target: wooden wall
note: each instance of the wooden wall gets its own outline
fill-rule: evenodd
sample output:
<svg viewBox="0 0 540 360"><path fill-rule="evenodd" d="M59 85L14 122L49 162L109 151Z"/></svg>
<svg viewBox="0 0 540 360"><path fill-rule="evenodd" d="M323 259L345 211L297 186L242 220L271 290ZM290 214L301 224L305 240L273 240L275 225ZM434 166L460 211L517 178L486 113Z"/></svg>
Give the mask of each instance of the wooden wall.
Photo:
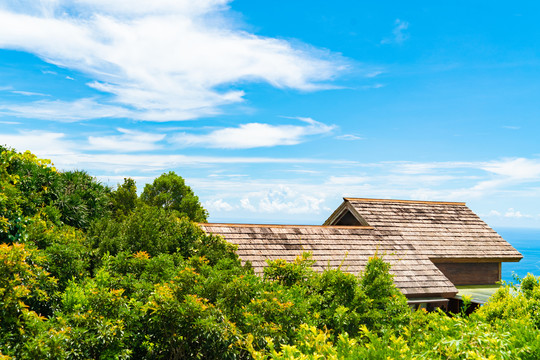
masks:
<svg viewBox="0 0 540 360"><path fill-rule="evenodd" d="M434 263L444 275L455 285L483 285L494 284L501 279L501 262L485 262L481 263Z"/></svg>

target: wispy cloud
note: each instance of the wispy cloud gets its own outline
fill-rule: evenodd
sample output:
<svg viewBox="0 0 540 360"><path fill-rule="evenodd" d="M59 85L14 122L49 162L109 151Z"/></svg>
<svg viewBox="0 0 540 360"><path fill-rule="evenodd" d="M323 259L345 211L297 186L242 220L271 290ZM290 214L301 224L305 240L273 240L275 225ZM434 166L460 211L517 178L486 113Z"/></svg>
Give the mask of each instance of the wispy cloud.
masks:
<svg viewBox="0 0 540 360"><path fill-rule="evenodd" d="M487 162L481 165L481 168L494 174L504 176L506 179L514 181L536 181L540 180L540 159L516 158L511 158L498 161Z"/></svg>
<svg viewBox="0 0 540 360"><path fill-rule="evenodd" d="M4 104L2 109L11 111L13 115L32 117L47 112L47 118L65 120L64 114L57 105L70 109L85 101L92 107L89 117L123 117L127 115L136 119L162 121L191 119L219 113L222 106L243 101L244 92L239 88L241 83L248 81L265 82L277 88L288 88L308 91L326 88L331 80L347 67L346 63L339 55L305 46L292 45L289 41L254 35L239 28L228 14L228 0L177 1L169 0L148 1L144 0L121 0L112 2L80 0L74 1L60 0L43 2L23 1L6 3L0 11L0 48L21 50L35 54L50 63L81 72L95 80L87 85L110 95L104 112L97 110L104 105L101 99L88 100L80 99L71 104L67 102L40 102L17 107ZM77 120L87 117L71 114L70 119ZM226 88L231 84L235 84L235 88Z"/></svg>
<svg viewBox="0 0 540 360"><path fill-rule="evenodd" d="M240 125L239 127L219 129L203 135L184 133L180 134L175 137L174 142L179 145L184 147L195 146L214 148L237 149L243 149L261 147L268 147L282 145L293 145L301 143L307 136L323 134L331 132L336 127L332 125L326 125L309 118L298 117L297 119L308 125L274 125L262 123L251 123Z"/></svg>
<svg viewBox="0 0 540 360"><path fill-rule="evenodd" d="M43 120L52 120L64 122L74 122L98 118L129 117L133 112L120 106L108 105L99 102L94 99L85 98L74 101L46 100L35 101L30 103L10 104L0 104L0 114L18 117L22 117Z"/></svg>
<svg viewBox="0 0 540 360"><path fill-rule="evenodd" d="M67 139L65 133L40 131L35 130L33 131L24 131L14 134L0 134L0 144L15 148L18 151L24 151L29 150L42 157L50 158L52 160L61 160L62 157L74 154L74 150L76 147L75 143Z"/></svg>
<svg viewBox="0 0 540 360"><path fill-rule="evenodd" d="M51 95L36 92L22 91L14 90L10 92L12 93L27 96L49 96Z"/></svg>
<svg viewBox="0 0 540 360"><path fill-rule="evenodd" d="M348 160L275 157L253 157L201 156L165 153L166 154L128 154L137 150L137 146L145 146L153 149L160 147L155 143L163 140L163 134L150 134L119 129L124 134L101 137L91 137L85 142L71 140L66 134L57 132L35 131L21 131L15 134L0 134L0 143L14 148L19 151L30 150L40 157L52 159L60 169L84 168L89 171L110 172L116 174L123 172L127 174L137 173L143 171L150 173L174 169L180 166L187 167L202 167L210 165L245 164L322 164L350 166L357 162ZM95 153L106 146L118 153ZM118 145L114 148L114 141L118 141Z"/></svg>
<svg viewBox="0 0 540 360"><path fill-rule="evenodd" d="M381 41L382 44L389 44L393 43L397 44L401 44L406 40L410 37L409 36L406 32L409 26L409 23L405 21L399 20L401 19L396 19L392 33L394 35L390 38L386 38Z"/></svg>
<svg viewBox="0 0 540 360"><path fill-rule="evenodd" d="M365 75L367 78L373 78L378 76L386 72L381 70L380 70L377 70L369 72Z"/></svg>
<svg viewBox="0 0 540 360"><path fill-rule="evenodd" d="M157 143L165 138L165 134L148 133L120 128L116 130L123 134L122 135L100 136L92 136L88 137L89 147L93 150L123 152L135 152L156 150L163 147L158 144Z"/></svg>
<svg viewBox="0 0 540 360"><path fill-rule="evenodd" d="M362 89L366 90L373 89L377 89L385 87L385 85L380 83L376 83L376 84L365 85L361 87Z"/></svg>
<svg viewBox="0 0 540 360"><path fill-rule="evenodd" d="M372 180L368 177L362 176L331 176L327 182L328 184L339 185L357 185L365 183Z"/></svg>
<svg viewBox="0 0 540 360"><path fill-rule="evenodd" d="M341 135L334 137L339 140L353 141L358 140L363 140L363 137L357 135L351 134L345 134Z"/></svg>

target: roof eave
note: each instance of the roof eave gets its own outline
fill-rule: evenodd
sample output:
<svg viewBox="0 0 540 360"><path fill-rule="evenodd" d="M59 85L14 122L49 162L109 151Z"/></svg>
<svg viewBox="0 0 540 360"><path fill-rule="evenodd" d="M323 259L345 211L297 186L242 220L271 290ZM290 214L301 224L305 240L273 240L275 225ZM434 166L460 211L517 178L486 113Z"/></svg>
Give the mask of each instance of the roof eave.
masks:
<svg viewBox="0 0 540 360"><path fill-rule="evenodd" d="M433 263L463 263L478 262L482 263L495 262L519 262L524 256L520 254L519 256L503 257L482 258L478 257L447 257L427 256Z"/></svg>

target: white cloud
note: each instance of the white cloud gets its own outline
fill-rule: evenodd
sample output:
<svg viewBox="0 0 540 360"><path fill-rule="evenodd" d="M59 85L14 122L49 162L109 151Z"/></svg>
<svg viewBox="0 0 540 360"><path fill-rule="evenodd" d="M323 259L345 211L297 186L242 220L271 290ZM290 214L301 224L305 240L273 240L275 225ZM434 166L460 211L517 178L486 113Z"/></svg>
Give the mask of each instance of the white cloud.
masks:
<svg viewBox="0 0 540 360"><path fill-rule="evenodd" d="M122 135L102 136L103 137L93 136L88 137L88 142L91 149L103 151L128 152L147 151L158 149L162 147L156 143L164 139L166 135L162 134L147 133L125 129L119 128L117 130L123 134Z"/></svg>
<svg viewBox="0 0 540 360"><path fill-rule="evenodd" d="M487 215L484 216L501 216L501 213L499 211L495 210L491 210Z"/></svg>
<svg viewBox="0 0 540 360"><path fill-rule="evenodd" d="M241 125L235 128L226 128L213 131L207 134L200 135L184 133L176 136L174 142L185 147L194 146L198 146L214 148L239 149L262 147L268 147L280 145L294 145L303 141L307 136L327 133L333 130L336 126L330 126L316 121L310 118L297 118L307 124L303 126L295 125L273 125L261 123L250 123Z"/></svg>
<svg viewBox="0 0 540 360"><path fill-rule="evenodd" d="M155 142L160 140L163 135L157 134L148 134L120 129L125 135L105 137L92 137L87 144L68 139L64 133L40 131L21 131L15 134L0 134L0 144L15 148L18 151L24 151L28 149L40 157L52 159L60 169L82 168L91 171L121 173L146 172L155 172L173 169L180 167L195 167L199 168L212 165L245 164L314 164L343 165L350 166L357 163L353 161L330 159L290 158L260 157L197 156L167 153L163 154L128 154L129 151L136 151L141 146L158 148ZM90 153L84 151L91 150L96 150L100 146L107 146L113 150L123 150L123 153ZM118 143L115 149L114 142L116 138Z"/></svg>
<svg viewBox="0 0 540 360"><path fill-rule="evenodd" d="M540 180L540 159L513 158L515 159L506 159L499 161L495 161L486 163L481 166L482 169L498 175L501 175L512 180L519 180L523 181L530 180Z"/></svg>
<svg viewBox="0 0 540 360"><path fill-rule="evenodd" d="M513 219L533 219L535 216L529 214L525 214L520 211L518 211L513 208L509 208L503 213L499 212L501 211L493 210L489 211L489 213L482 216L491 217L496 217L501 218L501 217Z"/></svg>
<svg viewBox="0 0 540 360"><path fill-rule="evenodd" d="M250 193L241 200L241 204L246 210L267 213L295 214L318 213L322 210L321 205L325 200L312 194L307 194L303 192L298 192L284 185L280 185L275 189Z"/></svg>
<svg viewBox="0 0 540 360"><path fill-rule="evenodd" d="M246 210L253 212L257 211L257 210L251 203L249 199L250 198L242 198L240 201L241 207L245 209Z"/></svg>
<svg viewBox="0 0 540 360"><path fill-rule="evenodd" d="M394 43L399 44L401 44L410 37L409 36L405 31L409 28L409 23L405 21L399 20L401 19L396 19L394 28L392 32L394 37L390 38L382 39L381 43L386 44Z"/></svg>
<svg viewBox="0 0 540 360"><path fill-rule="evenodd" d="M340 185L357 185L365 183L370 180L370 178L361 176L331 176L328 181L327 183L329 184Z"/></svg>
<svg viewBox="0 0 540 360"><path fill-rule="evenodd" d="M94 99L86 98L68 102L57 100L53 101L47 100L43 100L22 104L0 104L0 114L44 120L55 120L65 122L73 122L97 118L124 117L129 117L133 112L119 106L109 105L100 103Z"/></svg>
<svg viewBox="0 0 540 360"><path fill-rule="evenodd" d="M60 160L64 157L74 153L75 144L67 140L64 133L56 132L34 131L27 131L14 134L0 134L0 144L11 147L20 152L28 150L37 155L44 158L48 158L54 161L56 160Z"/></svg>
<svg viewBox="0 0 540 360"><path fill-rule="evenodd" d="M336 139L341 140L351 141L358 140L363 140L363 138L359 136L351 134L345 134L337 136L336 135Z"/></svg>
<svg viewBox="0 0 540 360"><path fill-rule="evenodd" d="M345 61L338 55L306 46L294 45L284 40L258 36L239 30L228 15L228 0L187 1L160 0L156 1L137 0L127 1L84 0L28 1L0 2L0 48L20 50L35 54L50 63L81 72L94 79L89 86L112 95L112 103L125 109L110 111L111 101L107 105L109 111L92 110L91 117L122 117L127 115L136 119L159 121L190 119L219 113L223 105L241 102L245 93L239 88L244 81L265 82L279 88L288 88L309 91L328 87L327 81L331 80L346 68ZM52 110L51 117L62 116L62 110L53 103L34 103L26 107L3 106L15 115L32 117L36 112L29 111L34 107ZM76 120L88 117L71 115L71 119ZM100 108L100 99L90 105ZM236 87L227 89L232 83ZM70 109L71 105L62 103Z"/></svg>
<svg viewBox="0 0 540 360"><path fill-rule="evenodd" d="M366 90L373 89L377 89L385 87L385 85L380 83L374 83L376 84L365 85L361 87L362 89Z"/></svg>
<svg viewBox="0 0 540 360"><path fill-rule="evenodd" d="M35 92L23 91L13 90L12 93L20 95L29 96L51 96L46 94Z"/></svg>
<svg viewBox="0 0 540 360"><path fill-rule="evenodd" d="M226 212L234 210L234 207L229 204L222 199L219 199L215 200L210 200L203 203L203 205L207 210L212 211L226 211Z"/></svg>
<svg viewBox="0 0 540 360"><path fill-rule="evenodd" d="M505 214L504 215L505 217L510 218L532 218L533 216L527 214L523 214L519 211L514 210L513 208L509 208Z"/></svg>
<svg viewBox="0 0 540 360"><path fill-rule="evenodd" d="M384 73L385 73L385 71L377 70L370 72L366 74L366 77L369 78L373 78L378 76Z"/></svg>

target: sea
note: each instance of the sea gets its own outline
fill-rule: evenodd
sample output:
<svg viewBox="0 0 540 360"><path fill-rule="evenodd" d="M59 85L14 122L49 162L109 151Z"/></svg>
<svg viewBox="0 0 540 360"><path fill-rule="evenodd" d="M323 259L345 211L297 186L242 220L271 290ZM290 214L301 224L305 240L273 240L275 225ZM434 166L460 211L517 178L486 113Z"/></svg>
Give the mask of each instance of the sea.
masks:
<svg viewBox="0 0 540 360"><path fill-rule="evenodd" d="M503 281L516 283L516 276L522 278L530 273L536 276L540 276L540 229L520 228L494 228L499 234L523 255L523 259L519 262L502 262L501 276Z"/></svg>

